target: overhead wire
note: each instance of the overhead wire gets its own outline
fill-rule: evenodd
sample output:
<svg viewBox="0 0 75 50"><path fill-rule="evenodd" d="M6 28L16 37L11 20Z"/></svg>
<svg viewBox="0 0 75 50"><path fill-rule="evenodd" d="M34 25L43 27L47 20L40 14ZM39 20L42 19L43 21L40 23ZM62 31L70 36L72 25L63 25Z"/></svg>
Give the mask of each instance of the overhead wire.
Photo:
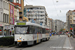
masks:
<svg viewBox="0 0 75 50"><path fill-rule="evenodd" d="M25 0L26 3L31 4L29 2Z"/></svg>
<svg viewBox="0 0 75 50"><path fill-rule="evenodd" d="M54 0L52 0L56 13L57 13L56 4L55 6ZM59 17L58 13L57 16Z"/></svg>

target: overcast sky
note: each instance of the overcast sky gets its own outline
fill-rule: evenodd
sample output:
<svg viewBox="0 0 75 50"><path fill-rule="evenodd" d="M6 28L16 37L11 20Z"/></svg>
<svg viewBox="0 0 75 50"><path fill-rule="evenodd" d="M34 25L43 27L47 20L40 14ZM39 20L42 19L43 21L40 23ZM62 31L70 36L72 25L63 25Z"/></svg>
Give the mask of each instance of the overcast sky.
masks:
<svg viewBox="0 0 75 50"><path fill-rule="evenodd" d="M70 10L74 10L75 8L75 0L25 0L24 5L28 4L26 5L31 5L38 6L36 5L41 6L45 6L47 13L49 18L51 18L55 20L55 19L59 19L65 22L66 20L66 12ZM59 2L56 2L57 1Z"/></svg>

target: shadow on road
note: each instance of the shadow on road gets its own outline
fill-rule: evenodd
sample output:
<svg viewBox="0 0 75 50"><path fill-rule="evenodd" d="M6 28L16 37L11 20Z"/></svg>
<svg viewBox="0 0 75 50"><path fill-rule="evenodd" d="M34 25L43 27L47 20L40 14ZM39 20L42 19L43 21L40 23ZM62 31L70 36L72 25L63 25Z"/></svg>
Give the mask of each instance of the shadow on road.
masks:
<svg viewBox="0 0 75 50"><path fill-rule="evenodd" d="M30 48L34 46L40 45L40 43L32 45L20 46L21 47L15 46L15 48Z"/></svg>

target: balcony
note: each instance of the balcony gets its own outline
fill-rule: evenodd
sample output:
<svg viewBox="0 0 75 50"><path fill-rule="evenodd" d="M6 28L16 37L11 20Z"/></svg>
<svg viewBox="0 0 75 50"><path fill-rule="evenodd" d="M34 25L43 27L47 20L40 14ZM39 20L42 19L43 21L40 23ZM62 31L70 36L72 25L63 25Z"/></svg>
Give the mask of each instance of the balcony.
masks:
<svg viewBox="0 0 75 50"><path fill-rule="evenodd" d="M74 15L73 20L75 20L75 16Z"/></svg>

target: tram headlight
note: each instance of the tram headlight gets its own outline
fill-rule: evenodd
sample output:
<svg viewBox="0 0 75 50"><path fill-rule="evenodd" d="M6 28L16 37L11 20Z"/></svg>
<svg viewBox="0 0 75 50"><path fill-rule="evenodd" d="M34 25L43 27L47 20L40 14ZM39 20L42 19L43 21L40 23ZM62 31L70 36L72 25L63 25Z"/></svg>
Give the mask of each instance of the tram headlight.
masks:
<svg viewBox="0 0 75 50"><path fill-rule="evenodd" d="M20 39L22 38L21 36Z"/></svg>

